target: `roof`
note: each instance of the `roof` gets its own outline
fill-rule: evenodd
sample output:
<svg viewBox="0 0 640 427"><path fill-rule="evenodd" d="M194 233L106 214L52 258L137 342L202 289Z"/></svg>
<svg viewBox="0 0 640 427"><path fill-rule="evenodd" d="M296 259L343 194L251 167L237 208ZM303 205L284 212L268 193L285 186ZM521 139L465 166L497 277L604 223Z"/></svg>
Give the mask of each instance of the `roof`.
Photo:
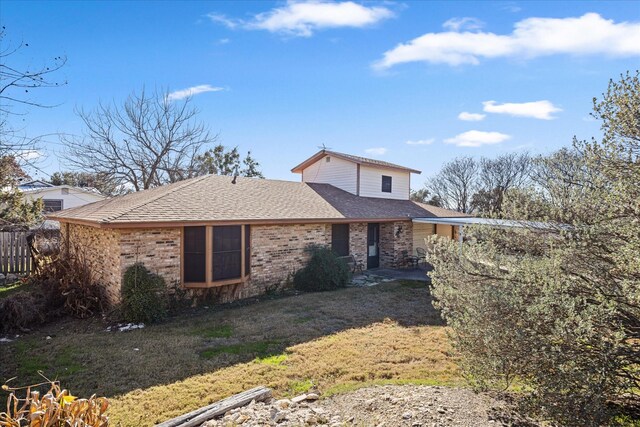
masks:
<svg viewBox="0 0 640 427"><path fill-rule="evenodd" d="M38 186L22 188L22 186L19 187L22 192L27 194L54 191L60 189L67 189L85 193L104 198L105 196L101 193L95 188L91 187L78 187L67 185L60 185L56 186L51 185L47 186L36 187Z"/></svg>
<svg viewBox="0 0 640 427"><path fill-rule="evenodd" d="M18 186L19 189L23 191L33 190L37 190L50 187L53 187L53 184L44 181L38 180L31 180L33 181L29 181L22 183L21 182Z"/></svg>
<svg viewBox="0 0 640 427"><path fill-rule="evenodd" d="M565 224L560 224L548 222L544 222L523 220L512 220L489 218L467 217L445 217L433 218L426 217L422 218L413 218L412 222L421 223L441 224L450 225L484 225L503 228L525 228L543 230L567 229L570 227Z"/></svg>
<svg viewBox="0 0 640 427"><path fill-rule="evenodd" d="M397 220L418 217L437 217L442 213L435 207L406 200L399 200L359 197L328 184L320 184L238 177L235 185L229 176L207 175L172 184L105 200L78 207L52 213L47 218L67 222L76 222L115 227L130 227L143 225L183 223L234 222L262 223L267 222L336 222L354 220Z"/></svg>
<svg viewBox="0 0 640 427"><path fill-rule="evenodd" d="M391 163L379 160L373 159L341 153L328 150L321 150L292 169L291 171L295 173L302 173L302 170L326 156L332 156L336 157L359 164L369 165L374 166L400 170L417 174L421 174L421 171L414 169Z"/></svg>

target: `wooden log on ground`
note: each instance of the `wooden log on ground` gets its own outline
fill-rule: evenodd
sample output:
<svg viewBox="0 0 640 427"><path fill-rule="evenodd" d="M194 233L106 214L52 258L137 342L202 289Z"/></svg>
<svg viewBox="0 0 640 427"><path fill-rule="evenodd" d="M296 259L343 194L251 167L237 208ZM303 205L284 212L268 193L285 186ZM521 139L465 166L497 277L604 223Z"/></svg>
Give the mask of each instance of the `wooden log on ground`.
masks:
<svg viewBox="0 0 640 427"><path fill-rule="evenodd" d="M223 415L228 411L249 404L252 400L261 401L271 398L272 394L270 388L260 386L232 396L191 412L156 425L156 427L195 427L217 416Z"/></svg>

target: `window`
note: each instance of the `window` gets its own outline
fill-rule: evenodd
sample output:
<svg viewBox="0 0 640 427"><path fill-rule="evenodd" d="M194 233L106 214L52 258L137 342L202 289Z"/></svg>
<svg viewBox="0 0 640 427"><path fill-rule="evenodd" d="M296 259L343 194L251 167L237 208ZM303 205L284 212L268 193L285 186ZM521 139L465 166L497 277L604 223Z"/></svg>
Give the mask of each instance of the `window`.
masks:
<svg viewBox="0 0 640 427"><path fill-rule="evenodd" d="M326 162L328 163L332 160L331 159L328 155L326 158Z"/></svg>
<svg viewBox="0 0 640 427"><path fill-rule="evenodd" d="M223 280L237 278L241 278L242 254L242 226L217 226L213 228L212 275L213 281Z"/></svg>
<svg viewBox="0 0 640 427"><path fill-rule="evenodd" d="M392 191L392 177L383 175L382 178L382 187L381 191L384 192L391 193Z"/></svg>
<svg viewBox="0 0 640 427"><path fill-rule="evenodd" d="M43 199L43 206L44 206L43 210L45 213L59 211L63 209L63 200Z"/></svg>
<svg viewBox="0 0 640 427"><path fill-rule="evenodd" d="M206 227L202 226L200 227L185 227L183 236L184 242L184 254L183 258L184 274L184 283L206 283Z"/></svg>
<svg viewBox="0 0 640 427"><path fill-rule="evenodd" d="M349 256L349 224L332 224L332 250L339 256Z"/></svg>
<svg viewBox="0 0 640 427"><path fill-rule="evenodd" d="M183 283L196 287L209 287L219 285L242 282L250 273L250 225L234 225L230 226L211 226L183 227Z"/></svg>
<svg viewBox="0 0 640 427"><path fill-rule="evenodd" d="M245 225L245 240L244 244L245 256L245 270L244 272L245 276L249 276L251 271L251 244L250 229L250 225Z"/></svg>
<svg viewBox="0 0 640 427"><path fill-rule="evenodd" d="M68 195L69 193L69 189L67 188L62 188L61 190L61 194L64 195Z"/></svg>

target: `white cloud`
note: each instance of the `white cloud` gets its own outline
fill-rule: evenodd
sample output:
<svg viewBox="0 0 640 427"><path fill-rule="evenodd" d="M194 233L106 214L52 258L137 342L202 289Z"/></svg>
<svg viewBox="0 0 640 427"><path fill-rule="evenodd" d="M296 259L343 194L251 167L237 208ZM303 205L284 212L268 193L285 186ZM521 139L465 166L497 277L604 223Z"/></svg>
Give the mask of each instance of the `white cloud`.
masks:
<svg viewBox="0 0 640 427"><path fill-rule="evenodd" d="M606 19L595 13L588 13L580 17L564 18L528 18L516 23L512 34L502 35L489 32L461 32L451 31L436 33L428 33L396 47L384 53L383 58L373 65L377 68L386 69L399 64L413 62L423 62L455 66L465 64L478 65L481 60L505 57L533 58L552 55L574 55L578 56L597 55L612 57L627 57L640 56L640 22L616 22Z"/></svg>
<svg viewBox="0 0 640 427"><path fill-rule="evenodd" d="M390 9L379 6L368 7L351 1L335 2L308 0L310 1L290 1L284 6L276 8L266 12L255 15L251 20L232 19L220 14L211 14L207 15L213 22L220 23L232 29L238 28L258 30L265 30L276 33L282 33L294 36L310 37L318 29L345 27L360 28L372 25L382 20L393 17L394 13Z"/></svg>
<svg viewBox="0 0 640 427"><path fill-rule="evenodd" d="M518 103L508 103L498 104L494 101L487 101L483 102L483 110L490 113L505 114L518 117L527 117L545 120L551 120L557 118L552 115L553 113L562 111L563 110L555 106L548 100L541 100L541 101Z"/></svg>
<svg viewBox="0 0 640 427"><path fill-rule="evenodd" d="M452 18L443 23L443 28L454 32L458 32L462 30L469 31L473 31L480 30L485 25L484 22L476 18L470 17L466 17L460 18Z"/></svg>
<svg viewBox="0 0 640 427"><path fill-rule="evenodd" d="M388 151L388 149L386 148L380 147L376 147L374 148L369 148L364 150L366 154L373 155L381 156L386 154Z"/></svg>
<svg viewBox="0 0 640 427"><path fill-rule="evenodd" d="M228 18L225 15L221 14L214 13L210 13L206 15L212 22L221 24L231 29L235 29L239 25L241 24L241 21Z"/></svg>
<svg viewBox="0 0 640 427"><path fill-rule="evenodd" d="M230 40L229 38L222 38L217 41L217 44L222 45L227 44L231 41Z"/></svg>
<svg viewBox="0 0 640 427"><path fill-rule="evenodd" d="M202 93L222 91L226 89L221 87L217 87L207 84L190 87L185 89L175 91L170 93L167 97L168 101L180 100L189 97L197 95Z"/></svg>
<svg viewBox="0 0 640 427"><path fill-rule="evenodd" d="M448 144L452 144L461 147L479 147L485 145L489 145L498 144L511 138L512 136L498 132L488 132L475 130L471 130L457 135L452 138L445 139L444 142Z"/></svg>
<svg viewBox="0 0 640 427"><path fill-rule="evenodd" d="M458 115L458 120L469 121L481 121L487 116L484 114L476 113L462 112Z"/></svg>
<svg viewBox="0 0 640 427"><path fill-rule="evenodd" d="M411 145L429 145L433 143L434 141L434 139L432 137L431 139L421 140L412 140L406 141L406 144Z"/></svg>
<svg viewBox="0 0 640 427"><path fill-rule="evenodd" d="M28 162L31 161L36 160L43 156L43 155L40 151L36 150L21 150L14 153L15 157L18 161L24 161Z"/></svg>

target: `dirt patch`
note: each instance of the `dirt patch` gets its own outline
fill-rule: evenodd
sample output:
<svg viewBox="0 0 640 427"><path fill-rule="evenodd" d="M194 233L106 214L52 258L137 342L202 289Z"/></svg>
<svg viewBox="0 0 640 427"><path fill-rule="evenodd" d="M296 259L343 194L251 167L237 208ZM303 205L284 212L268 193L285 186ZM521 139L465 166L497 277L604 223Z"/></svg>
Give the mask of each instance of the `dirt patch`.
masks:
<svg viewBox="0 0 640 427"><path fill-rule="evenodd" d="M506 403L485 394L477 394L468 389L441 387L404 385L406 386L384 386L364 388L353 392L334 396L323 400L317 400L318 396L314 394L299 396L292 399L271 400L270 402L253 402L249 405L228 412L225 416L205 423L202 427L219 427L231 425L256 426L270 425L287 426L294 426L324 424L332 427L345 426L392 426L425 427L438 426L461 427L496 426L509 425L494 418L494 414L503 410Z"/></svg>

